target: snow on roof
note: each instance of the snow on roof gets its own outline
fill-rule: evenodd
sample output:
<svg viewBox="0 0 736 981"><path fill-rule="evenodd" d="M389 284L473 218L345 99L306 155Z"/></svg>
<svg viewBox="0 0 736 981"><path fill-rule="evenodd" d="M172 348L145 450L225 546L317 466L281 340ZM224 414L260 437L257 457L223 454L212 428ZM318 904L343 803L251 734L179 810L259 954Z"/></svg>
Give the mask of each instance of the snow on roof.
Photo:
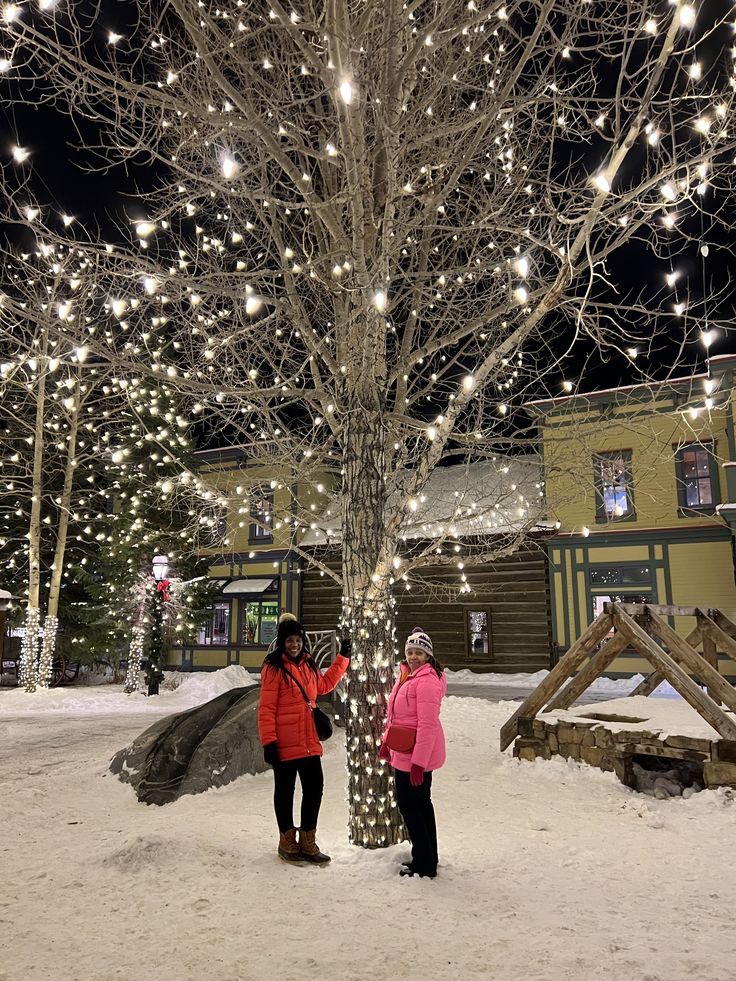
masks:
<svg viewBox="0 0 736 981"><path fill-rule="evenodd" d="M450 537L513 534L531 522L538 531L554 528L554 523L541 520L542 504L541 458L535 454L522 456L497 456L493 460L435 468L421 496L413 500L412 513L403 531L407 538L424 538L446 535ZM315 522L299 544L316 545L341 541L341 522L339 497L333 497L324 513ZM402 487L411 479L411 472L403 471L396 478L395 496L402 494Z"/></svg>
<svg viewBox="0 0 736 981"><path fill-rule="evenodd" d="M707 371L663 380L641 381L637 383L563 395L528 401L524 403L524 407L549 406L584 399L593 399L617 393L628 393L638 390L649 390L683 385L708 378ZM724 369L736 361L736 355L725 354L712 357L708 359L707 363L711 368L720 368Z"/></svg>

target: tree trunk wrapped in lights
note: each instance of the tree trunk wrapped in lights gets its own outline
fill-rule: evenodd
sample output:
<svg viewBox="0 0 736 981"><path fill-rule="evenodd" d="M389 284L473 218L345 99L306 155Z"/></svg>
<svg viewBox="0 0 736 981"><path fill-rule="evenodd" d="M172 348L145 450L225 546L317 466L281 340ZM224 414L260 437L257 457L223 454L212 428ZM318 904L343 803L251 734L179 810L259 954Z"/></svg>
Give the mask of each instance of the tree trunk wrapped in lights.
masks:
<svg viewBox="0 0 736 981"><path fill-rule="evenodd" d="M70 241L81 266L94 269L99 316L81 317L72 287L53 330L116 368L110 388L143 414L158 401L143 448L155 443L150 466L168 465L168 440L193 421L206 419L208 432L224 432L247 463L225 502L238 520L267 483L294 499L269 525L298 556L320 564L311 546L329 544L338 511L343 554L339 579L356 648L348 723L352 840L370 847L395 840L399 830L384 771L369 761L378 738L393 654L391 595L423 564L457 567L457 594L469 590L463 569L513 552L540 518L543 480L516 485L504 456L533 448L535 436L519 413L522 401L560 392L566 355L617 365L617 381L646 381L656 374L657 336L683 348L720 315L721 294L690 289L688 310L663 303L659 284L629 294L625 270L647 253L672 256L699 243L733 188L733 66L725 57L700 70L695 53L700 40L725 38L729 15L710 5L640 1L604 4L546 0L411 2L403 0L308 0L291 10L278 0L240 5L216 0L139 2L134 31L112 23L104 51L81 6L66 5L60 34L52 11L25 11L3 31L4 56L24 73L12 90L32 103L53 103L90 128L95 151L112 164L151 164L157 180L133 224L120 226L110 247L74 222L63 230L29 201L34 156L16 155L20 186L7 188L8 218L45 243L39 263L52 270ZM453 458L466 464L468 473L428 517L427 485L435 469ZM0 309L0 336L33 314L12 287ZM177 408L169 412L157 398L160 390ZM181 477L197 487L198 475L187 468Z"/></svg>

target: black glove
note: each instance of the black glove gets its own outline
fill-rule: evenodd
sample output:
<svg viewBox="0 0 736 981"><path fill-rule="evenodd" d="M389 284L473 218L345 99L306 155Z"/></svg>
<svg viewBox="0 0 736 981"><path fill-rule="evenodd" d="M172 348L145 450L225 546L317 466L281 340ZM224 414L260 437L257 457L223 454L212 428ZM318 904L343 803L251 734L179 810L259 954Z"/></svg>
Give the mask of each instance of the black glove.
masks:
<svg viewBox="0 0 736 981"><path fill-rule="evenodd" d="M263 749L265 762L274 767L280 760L278 751L277 742L273 741L271 743L264 745Z"/></svg>
<svg viewBox="0 0 736 981"><path fill-rule="evenodd" d="M341 639L339 651L340 655L349 659L350 659L352 651L352 641L346 637Z"/></svg>

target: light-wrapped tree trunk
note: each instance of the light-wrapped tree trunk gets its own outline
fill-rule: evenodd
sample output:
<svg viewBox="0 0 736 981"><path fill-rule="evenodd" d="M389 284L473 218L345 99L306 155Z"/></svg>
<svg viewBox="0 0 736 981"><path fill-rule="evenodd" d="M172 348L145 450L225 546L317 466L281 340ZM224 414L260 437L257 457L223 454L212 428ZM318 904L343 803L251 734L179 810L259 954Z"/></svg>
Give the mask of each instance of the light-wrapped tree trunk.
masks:
<svg viewBox="0 0 736 981"><path fill-rule="evenodd" d="M383 528L386 504L385 453L386 428L383 418L367 403L376 398L375 390L356 393L356 404L349 417L344 463L343 526L343 619L354 640L355 649L348 678L347 739L349 782L349 829L351 841L365 847L382 847L404 840L403 823L394 799L393 778L390 768L377 758L384 724L387 696L392 684L395 649L393 603L390 591L390 569L378 569L377 565L384 541ZM361 501L361 507L353 506L356 499Z"/></svg>
<svg viewBox="0 0 736 981"><path fill-rule="evenodd" d="M80 385L77 383L74 401L70 409L70 424L64 480L61 497L59 501L59 518L56 534L56 544L51 576L47 611L44 622L43 637L37 675L37 683L39 687L48 688L51 681L58 624L58 611L68 532L72 492L76 467L76 452L81 394Z"/></svg>
<svg viewBox="0 0 736 981"><path fill-rule="evenodd" d="M40 557L41 513L43 482L43 450L45 399L47 371L47 365L42 365L37 382L31 505L31 512L28 536L28 566L29 570L28 601L24 625L25 629L21 650L20 681L26 691L32 694L37 688L37 666L39 650L40 601ZM44 337L42 355L46 355L46 341Z"/></svg>

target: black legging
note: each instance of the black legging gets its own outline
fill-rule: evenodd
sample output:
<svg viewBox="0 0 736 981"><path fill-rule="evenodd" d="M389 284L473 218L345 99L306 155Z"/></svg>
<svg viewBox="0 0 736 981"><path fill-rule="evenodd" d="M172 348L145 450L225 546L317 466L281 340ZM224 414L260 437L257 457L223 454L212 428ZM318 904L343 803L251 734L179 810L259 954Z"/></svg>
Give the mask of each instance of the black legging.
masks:
<svg viewBox="0 0 736 981"><path fill-rule="evenodd" d="M436 875L438 860L438 851L435 815L431 796L432 772L425 772L422 784L417 787L411 785L409 773L395 768L394 773L397 804L404 820L412 845L412 869L419 874L431 876Z"/></svg>
<svg viewBox="0 0 736 981"><path fill-rule="evenodd" d="M280 832L285 833L294 827L293 807L297 773L300 779L302 794L300 829L304 831L316 830L324 783L320 756L311 756L292 760L278 762L274 767L274 807Z"/></svg>

